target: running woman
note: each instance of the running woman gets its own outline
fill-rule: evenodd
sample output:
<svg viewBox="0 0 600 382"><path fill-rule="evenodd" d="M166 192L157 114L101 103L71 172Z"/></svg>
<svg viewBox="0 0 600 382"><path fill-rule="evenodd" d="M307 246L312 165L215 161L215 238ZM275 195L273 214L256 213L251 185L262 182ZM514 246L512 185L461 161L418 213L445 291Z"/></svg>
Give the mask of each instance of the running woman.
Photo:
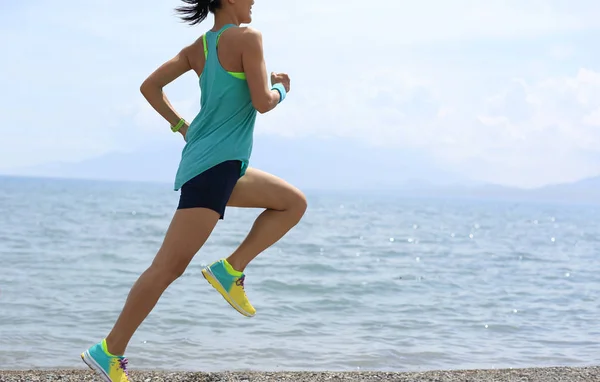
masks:
<svg viewBox="0 0 600 382"><path fill-rule="evenodd" d="M270 87L264 59L261 32L241 25L251 23L254 0L183 0L186 4L176 9L183 20L195 26L205 20L209 12L214 14L214 27L153 72L143 83L140 90L149 103L171 126L172 131L181 134L185 142L173 189L180 192L179 204L161 246L152 263L137 280L130 291L123 309L114 326L106 338L81 354L82 360L106 382L128 382L126 348L134 333L151 311L169 285L182 275L190 262L208 238L219 220L223 219L226 206L264 209L241 244L229 257L218 260L202 270L203 277L240 314L251 318L256 312L244 292L245 269L255 257L280 239L301 220L307 207L306 199L301 191L275 176L248 166L251 153L256 115L269 112L285 99L290 89L290 78L284 73L271 73ZM198 75L201 94L201 110L189 125L173 108L163 92L165 86L192 69Z"/></svg>

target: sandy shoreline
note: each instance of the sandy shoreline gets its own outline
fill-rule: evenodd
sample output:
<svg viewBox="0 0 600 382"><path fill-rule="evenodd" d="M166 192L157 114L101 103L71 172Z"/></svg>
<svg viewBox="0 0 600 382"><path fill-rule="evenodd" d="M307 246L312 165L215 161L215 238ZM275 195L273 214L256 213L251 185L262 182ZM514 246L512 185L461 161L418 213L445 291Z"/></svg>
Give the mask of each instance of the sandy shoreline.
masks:
<svg viewBox="0 0 600 382"><path fill-rule="evenodd" d="M223 372L213 373L189 372L147 371L131 371L131 377L134 382L157 382L161 381L182 382L245 382L280 381L284 382L351 381L445 382L494 382L498 381L525 382L585 382L600 381L600 367L585 367L579 368L561 367L547 368L481 370L434 371L424 372L400 372L396 373L386 372ZM76 370L56 370L6 371L0 370L0 382L10 382L59 381L64 382L99 381L90 370L78 369Z"/></svg>

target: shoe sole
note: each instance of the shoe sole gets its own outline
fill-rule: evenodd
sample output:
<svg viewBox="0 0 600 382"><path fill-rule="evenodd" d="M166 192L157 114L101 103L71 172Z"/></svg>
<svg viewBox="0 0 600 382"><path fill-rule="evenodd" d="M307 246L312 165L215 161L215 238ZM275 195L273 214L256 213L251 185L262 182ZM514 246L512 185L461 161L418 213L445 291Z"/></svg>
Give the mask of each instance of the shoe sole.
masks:
<svg viewBox="0 0 600 382"><path fill-rule="evenodd" d="M252 317L255 315L249 313L240 307L233 299L218 280L212 272L209 267L205 267L202 271L203 276L213 288L217 290L221 295L230 305L234 309L244 316L248 317Z"/></svg>
<svg viewBox="0 0 600 382"><path fill-rule="evenodd" d="M99 376L101 377L104 382L113 382L103 369L104 368L100 367L90 354L89 351L86 351L80 355L84 363Z"/></svg>

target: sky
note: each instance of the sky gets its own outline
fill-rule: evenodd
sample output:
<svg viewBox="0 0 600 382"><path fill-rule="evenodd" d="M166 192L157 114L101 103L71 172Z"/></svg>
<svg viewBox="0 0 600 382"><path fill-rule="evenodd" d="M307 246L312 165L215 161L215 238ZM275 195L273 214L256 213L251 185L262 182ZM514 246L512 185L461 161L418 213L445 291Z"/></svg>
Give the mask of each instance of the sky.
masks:
<svg viewBox="0 0 600 382"><path fill-rule="evenodd" d="M406 159L406 153L418 153L441 168L473 180L522 187L534 187L600 175L600 50L596 48L600 39L600 2L593 0L451 0L380 0L368 4L355 0L255 0L252 26L262 31L268 70L289 73L293 85L287 100L270 113L257 117L256 136L301 141L296 163L302 168L302 156L311 154L311 141L327 138L337 154L344 149L369 152L380 149ZM212 18L195 28L179 22L174 12L178 0L142 0L89 2L62 0L60 9L53 0L20 1L0 0L0 87L0 172L18 173L25 168L59 162L76 162L117 152L146 151L161 144L181 148L183 143L148 105L139 92L139 85L152 71L212 26ZM199 110L199 91L196 76L189 72L164 90L176 108L190 121ZM268 161L280 161L281 149L260 154ZM368 170L389 177L390 165Z"/></svg>

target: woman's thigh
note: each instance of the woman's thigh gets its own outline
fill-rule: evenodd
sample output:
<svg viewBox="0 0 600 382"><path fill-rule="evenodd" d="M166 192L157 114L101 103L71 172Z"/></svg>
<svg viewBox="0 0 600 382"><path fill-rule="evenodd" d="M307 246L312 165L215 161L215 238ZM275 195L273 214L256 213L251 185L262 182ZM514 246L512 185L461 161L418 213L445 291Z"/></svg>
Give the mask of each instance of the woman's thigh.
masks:
<svg viewBox="0 0 600 382"><path fill-rule="evenodd" d="M191 208L187 209L180 209L175 212L162 244L153 262L153 266L158 266L178 275L183 273L194 256L204 244L210 235L219 220L219 213L210 209L204 208Z"/></svg>
<svg viewBox="0 0 600 382"><path fill-rule="evenodd" d="M301 207L306 208L306 199L303 193L298 189L277 176L268 173L254 168L248 168L244 176L238 180L229 199L227 205L232 207L253 208L263 208L283 211L295 207Z"/></svg>

